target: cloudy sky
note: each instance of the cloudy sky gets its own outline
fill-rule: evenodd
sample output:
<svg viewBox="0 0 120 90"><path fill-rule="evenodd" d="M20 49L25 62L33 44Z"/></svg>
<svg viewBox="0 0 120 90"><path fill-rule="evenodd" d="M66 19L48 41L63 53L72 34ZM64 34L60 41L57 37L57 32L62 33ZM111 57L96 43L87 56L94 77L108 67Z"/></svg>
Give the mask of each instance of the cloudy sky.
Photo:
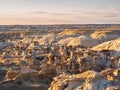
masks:
<svg viewBox="0 0 120 90"><path fill-rule="evenodd" d="M109 23L116 24L116 23L120 24L120 0L0 0L0 24L89 24L96 23L94 24L101 23L99 24Z"/></svg>

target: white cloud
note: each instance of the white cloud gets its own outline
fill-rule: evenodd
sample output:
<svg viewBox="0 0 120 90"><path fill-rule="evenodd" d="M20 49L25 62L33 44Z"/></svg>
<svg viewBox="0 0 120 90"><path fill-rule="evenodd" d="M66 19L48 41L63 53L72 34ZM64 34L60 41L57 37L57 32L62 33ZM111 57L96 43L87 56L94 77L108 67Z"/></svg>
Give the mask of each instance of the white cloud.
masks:
<svg viewBox="0 0 120 90"><path fill-rule="evenodd" d="M52 12L40 11L34 11L33 13L29 14L28 13L24 15L25 14L19 15L14 15L8 16L10 15L3 16L3 18L1 20L0 24L5 23L12 23L17 24L15 23L24 24L53 24L58 23L56 24L69 23L74 23L72 24L77 23L77 24L82 23L119 23L120 21L120 9L118 8L110 7L106 7L108 8L105 8L97 10L89 11L79 10L72 12L74 11L72 11L68 13L67 12L63 13L59 12L60 13L56 12ZM34 13L39 13L37 14ZM39 14L41 15L38 15Z"/></svg>

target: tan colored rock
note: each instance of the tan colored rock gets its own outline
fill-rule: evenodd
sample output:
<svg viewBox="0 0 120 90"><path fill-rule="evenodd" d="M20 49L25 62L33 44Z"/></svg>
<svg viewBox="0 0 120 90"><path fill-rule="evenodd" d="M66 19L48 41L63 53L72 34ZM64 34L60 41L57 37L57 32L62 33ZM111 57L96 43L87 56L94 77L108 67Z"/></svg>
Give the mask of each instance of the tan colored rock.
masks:
<svg viewBox="0 0 120 90"><path fill-rule="evenodd" d="M93 71L87 71L85 72L80 74L70 75L62 74L59 76L54 78L54 80L51 84L48 90L104 90L107 86L108 84L109 86L109 81L104 76L97 72Z"/></svg>
<svg viewBox="0 0 120 90"><path fill-rule="evenodd" d="M98 41L87 36L79 36L81 37L77 37L70 41L67 45L69 46L73 45L71 46L76 46L80 45L90 47L91 46L95 46L99 44Z"/></svg>
<svg viewBox="0 0 120 90"><path fill-rule="evenodd" d="M113 50L120 51L120 38L117 39L109 41L103 43L98 45L98 46L93 47L92 50L100 51L103 50Z"/></svg>
<svg viewBox="0 0 120 90"><path fill-rule="evenodd" d="M8 71L5 77L7 79L13 79L20 73L17 73L13 71Z"/></svg>

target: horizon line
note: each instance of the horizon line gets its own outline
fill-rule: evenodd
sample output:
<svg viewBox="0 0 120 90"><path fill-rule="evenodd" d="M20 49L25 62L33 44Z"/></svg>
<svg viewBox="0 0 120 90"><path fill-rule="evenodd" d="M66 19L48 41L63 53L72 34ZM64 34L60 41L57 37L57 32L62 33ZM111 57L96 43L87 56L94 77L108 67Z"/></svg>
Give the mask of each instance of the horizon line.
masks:
<svg viewBox="0 0 120 90"><path fill-rule="evenodd" d="M120 22L119 24L115 23L86 23L74 24L75 23L71 24L67 23L69 24L0 24L0 26L15 26L19 25L17 26L23 25L21 26L25 26L29 25L27 26L35 25L39 26L40 25L47 25L45 26L50 25L52 25L50 26L55 25L105 25L103 24L108 25L120 25Z"/></svg>

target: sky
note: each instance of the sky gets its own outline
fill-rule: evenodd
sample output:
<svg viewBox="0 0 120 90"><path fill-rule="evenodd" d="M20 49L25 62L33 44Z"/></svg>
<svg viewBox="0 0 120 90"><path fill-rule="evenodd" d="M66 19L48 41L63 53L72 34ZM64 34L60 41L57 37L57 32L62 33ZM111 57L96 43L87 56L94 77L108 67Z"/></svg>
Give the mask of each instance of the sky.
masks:
<svg viewBox="0 0 120 90"><path fill-rule="evenodd" d="M0 0L0 25L15 25L13 24L31 25L50 24L120 24L120 0Z"/></svg>

